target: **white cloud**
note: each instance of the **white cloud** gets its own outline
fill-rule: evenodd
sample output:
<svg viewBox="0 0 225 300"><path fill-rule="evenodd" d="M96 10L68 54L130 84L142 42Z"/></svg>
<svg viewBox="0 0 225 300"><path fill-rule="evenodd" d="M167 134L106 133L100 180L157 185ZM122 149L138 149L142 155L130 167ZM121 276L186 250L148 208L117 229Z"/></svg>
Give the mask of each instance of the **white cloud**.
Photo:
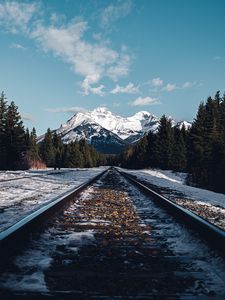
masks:
<svg viewBox="0 0 225 300"><path fill-rule="evenodd" d="M24 120L32 121L33 120L33 116L32 115L28 113L22 112L21 114L21 118Z"/></svg>
<svg viewBox="0 0 225 300"><path fill-rule="evenodd" d="M12 43L10 47L13 48L22 50L26 50L26 47L25 47L18 43Z"/></svg>
<svg viewBox="0 0 225 300"><path fill-rule="evenodd" d="M87 23L83 21L73 22L65 26L58 27L54 26L46 27L40 24L32 34L32 37L39 42L42 48L46 52L51 51L56 56L60 57L71 65L75 73L85 77L81 85L85 95L92 93L99 95L103 95L103 85L96 87L92 87L91 84L96 84L105 76L112 78L113 80L117 80L119 77L127 75L129 71L130 61L130 56L124 52L123 50L121 54L109 47L100 41L93 43L88 42L84 40L83 35L87 28Z"/></svg>
<svg viewBox="0 0 225 300"><path fill-rule="evenodd" d="M103 92L104 87L105 86L101 84L100 86L96 87L92 87L92 84L94 84L98 82L100 77L98 74L94 74L92 75L87 75L86 77L81 84L81 86L83 90L84 95L87 95L91 93L101 96L105 95L104 94L104 90Z"/></svg>
<svg viewBox="0 0 225 300"><path fill-rule="evenodd" d="M187 81L185 82L181 85L180 86L175 83L173 84L169 83L162 89L168 92L171 92L175 90L180 90L184 89L191 88L197 85L197 84L198 83L194 82Z"/></svg>
<svg viewBox="0 0 225 300"><path fill-rule="evenodd" d="M28 4L30 3L24 3L13 1L7 1L5 2L0 4L0 25L4 26L6 29L13 33L22 32L20 31L27 32L28 30L28 25L31 20L37 12L38 10L38 5L34 3Z"/></svg>
<svg viewBox="0 0 225 300"><path fill-rule="evenodd" d="M120 54L115 64L109 67L107 71L107 76L115 81L117 81L119 77L123 77L127 75L128 75L129 71L130 63L131 60L129 55L124 53L123 53L121 54Z"/></svg>
<svg viewBox="0 0 225 300"><path fill-rule="evenodd" d="M127 16L130 12L132 8L132 3L130 0L124 1L124 0L120 2L119 1L117 5L111 4L104 9L101 14L100 19L101 26L104 28L110 26L111 24L119 19L124 17Z"/></svg>
<svg viewBox="0 0 225 300"><path fill-rule="evenodd" d="M163 86L164 82L160 77L155 77L157 78L154 78L149 82L146 83L149 84L153 87L155 87L150 91L155 92L164 91L171 92L175 90L178 90L190 88L195 86L198 84L195 82L187 81L180 85L179 85L176 83L168 83Z"/></svg>
<svg viewBox="0 0 225 300"><path fill-rule="evenodd" d="M172 84L168 83L163 89L169 92L171 92L179 88L178 87L176 84L177 83Z"/></svg>
<svg viewBox="0 0 225 300"><path fill-rule="evenodd" d="M49 19L51 25L45 25L43 21L35 16L40 16L43 12L37 4L31 4L20 2L8 1L0 5L0 24L5 29L15 33L21 33L37 42L43 52L51 52L54 56L59 57L72 66L73 72L83 77L81 86L85 95L92 93L100 96L104 95L104 85L99 83L104 76L116 81L121 77L125 76L129 73L131 58L128 54L125 46L122 46L120 51L113 50L108 40L103 40L100 34L94 42L85 39L84 35L88 28L88 23L80 19L75 19L68 24L60 25L64 20L63 16L52 13ZM126 3L118 5L125 11ZM22 49L18 44L13 46Z"/></svg>
<svg viewBox="0 0 225 300"><path fill-rule="evenodd" d="M103 88L104 90L104 85L101 84L101 85L97 87L93 87L89 88L89 91L94 94L101 96L104 96L105 92L104 94Z"/></svg>
<svg viewBox="0 0 225 300"><path fill-rule="evenodd" d="M159 87L163 85L163 80L161 78L157 77L158 78L154 78L151 80L151 84L155 87Z"/></svg>
<svg viewBox="0 0 225 300"><path fill-rule="evenodd" d="M110 93L114 94L125 93L130 94L134 94L139 92L139 86L135 86L132 82L128 83L125 87L119 86L121 85L116 85L116 86L113 90L112 89Z"/></svg>
<svg viewBox="0 0 225 300"><path fill-rule="evenodd" d="M189 88L193 87L195 83L187 81L188 82L185 82L182 86L182 88Z"/></svg>
<svg viewBox="0 0 225 300"><path fill-rule="evenodd" d="M160 104L160 102L157 98L153 98L148 96L143 98L141 97L139 97L135 100L129 103L132 106L138 106L153 105Z"/></svg>
<svg viewBox="0 0 225 300"><path fill-rule="evenodd" d="M84 108L80 107L63 107L59 108L50 108L46 109L46 111L54 113L58 113L62 112L71 113L83 112L86 111Z"/></svg>

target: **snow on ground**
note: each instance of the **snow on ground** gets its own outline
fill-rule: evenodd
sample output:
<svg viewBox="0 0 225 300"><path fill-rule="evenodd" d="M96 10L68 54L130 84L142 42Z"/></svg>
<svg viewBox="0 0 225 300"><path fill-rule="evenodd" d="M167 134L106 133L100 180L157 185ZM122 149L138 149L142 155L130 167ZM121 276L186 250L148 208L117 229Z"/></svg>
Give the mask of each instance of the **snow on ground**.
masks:
<svg viewBox="0 0 225 300"><path fill-rule="evenodd" d="M166 188L173 192L177 193L178 192L182 194L186 197L193 200L198 200L216 206L220 206L225 208L225 194L218 193L204 189L193 187L185 184L186 173L173 173L172 171L168 170L150 169L136 170L120 169L132 175L136 175L139 179L143 179L151 184L159 187Z"/></svg>
<svg viewBox="0 0 225 300"><path fill-rule="evenodd" d="M105 167L100 168L82 169L69 169L53 170L49 169L43 170L18 171L12 172L13 171L0 172L0 232L7 228L21 219L29 213L35 210L42 205L45 204L64 192L74 187L76 187L103 171Z"/></svg>
<svg viewBox="0 0 225 300"><path fill-rule="evenodd" d="M157 189L164 195L170 199L196 213L211 222L225 230L225 195L204 189L190 186L186 185L185 180L187 175L184 173L172 172L171 170L149 169L135 170L131 170L119 168L119 169L137 177L139 179L143 180Z"/></svg>

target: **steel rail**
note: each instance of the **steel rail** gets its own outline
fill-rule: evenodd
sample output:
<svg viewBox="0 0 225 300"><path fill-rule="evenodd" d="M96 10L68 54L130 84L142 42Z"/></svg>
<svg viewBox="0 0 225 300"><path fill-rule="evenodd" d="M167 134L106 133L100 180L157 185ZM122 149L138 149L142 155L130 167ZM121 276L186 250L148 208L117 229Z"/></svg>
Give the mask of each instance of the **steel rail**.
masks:
<svg viewBox="0 0 225 300"><path fill-rule="evenodd" d="M196 214L181 206L175 203L151 189L135 178L133 176L126 173L115 168L118 172L132 183L134 184L147 194L152 196L152 200L158 205L159 205L165 209L177 219L182 222L189 227L199 234L199 237L204 239L211 247L217 250L225 257L225 231L214 225Z"/></svg>
<svg viewBox="0 0 225 300"><path fill-rule="evenodd" d="M3 262L4 264L3 257L8 257L16 253L22 242L27 239L41 227L40 225L48 220L48 217L65 205L70 202L73 198L75 196L82 191L88 186L97 180L105 174L110 168L107 169L77 187L71 189L65 192L58 196L53 200L45 204L16 223L11 226L0 233L0 252L1 262Z"/></svg>

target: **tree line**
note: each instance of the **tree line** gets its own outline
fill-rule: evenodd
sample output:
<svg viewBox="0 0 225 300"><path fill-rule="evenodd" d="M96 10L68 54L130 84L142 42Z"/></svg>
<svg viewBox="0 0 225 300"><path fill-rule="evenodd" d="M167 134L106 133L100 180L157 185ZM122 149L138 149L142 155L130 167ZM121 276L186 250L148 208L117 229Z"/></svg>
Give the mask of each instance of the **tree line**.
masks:
<svg viewBox="0 0 225 300"><path fill-rule="evenodd" d="M61 137L55 132L53 133L49 128L40 143L40 154L42 158L48 167L61 168L61 167L72 168L77 167L81 168L86 167L88 168L107 164L107 160L105 155L98 152L94 147L90 145L83 139L76 141L71 142L67 144L63 144Z"/></svg>
<svg viewBox="0 0 225 300"><path fill-rule="evenodd" d="M171 120L164 115L160 119L158 129L156 133L149 132L136 144L132 146L130 145L124 150L120 158L120 163L123 167L132 168L144 168L149 167L188 172L188 182L194 184L211 189L216 191L225 192L225 94L221 98L219 90L214 97L208 97L207 101L200 103L196 117L193 122L191 128L188 129L183 126L172 126Z"/></svg>
<svg viewBox="0 0 225 300"><path fill-rule="evenodd" d="M108 160L106 156L97 152L93 146L87 144L84 139L67 144L63 144L60 136L48 129L42 140L38 144L35 127L30 131L24 127L18 108L13 101L9 103L3 91L0 96L0 170L11 170L35 168L52 167L56 168L67 167L71 168L76 167L92 167L106 164Z"/></svg>

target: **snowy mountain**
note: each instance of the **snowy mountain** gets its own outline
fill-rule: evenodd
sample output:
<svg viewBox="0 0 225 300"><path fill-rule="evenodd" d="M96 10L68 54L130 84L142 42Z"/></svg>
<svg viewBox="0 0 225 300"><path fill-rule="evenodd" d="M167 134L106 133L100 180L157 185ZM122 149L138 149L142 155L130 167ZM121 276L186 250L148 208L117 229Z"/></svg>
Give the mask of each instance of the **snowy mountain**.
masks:
<svg viewBox="0 0 225 300"><path fill-rule="evenodd" d="M191 123L186 121L180 121L182 122L178 122L177 124L180 129L184 126L184 127L186 130L190 129L191 125Z"/></svg>
<svg viewBox="0 0 225 300"><path fill-rule="evenodd" d="M124 146L130 143L133 143L137 141L147 132L151 131L155 132L157 130L159 123L159 119L155 116L146 111L139 112L130 117L121 117L111 112L105 107L99 107L91 111L81 112L77 113L64 124L59 127L56 131L62 138L63 142L67 143L84 138L91 144L92 144L100 151L106 153L119 153ZM171 118L172 124L182 126L183 122L177 123ZM189 123L187 122L183 124L187 127Z"/></svg>
<svg viewBox="0 0 225 300"><path fill-rule="evenodd" d="M85 119L78 123L75 122L75 127L64 128L67 126L62 126L56 131L61 137L64 143L68 143L75 140L79 140L83 137L88 143L93 145L98 150L102 152L111 154L116 153L120 153L124 145L124 141L120 137L93 121L88 119Z"/></svg>

